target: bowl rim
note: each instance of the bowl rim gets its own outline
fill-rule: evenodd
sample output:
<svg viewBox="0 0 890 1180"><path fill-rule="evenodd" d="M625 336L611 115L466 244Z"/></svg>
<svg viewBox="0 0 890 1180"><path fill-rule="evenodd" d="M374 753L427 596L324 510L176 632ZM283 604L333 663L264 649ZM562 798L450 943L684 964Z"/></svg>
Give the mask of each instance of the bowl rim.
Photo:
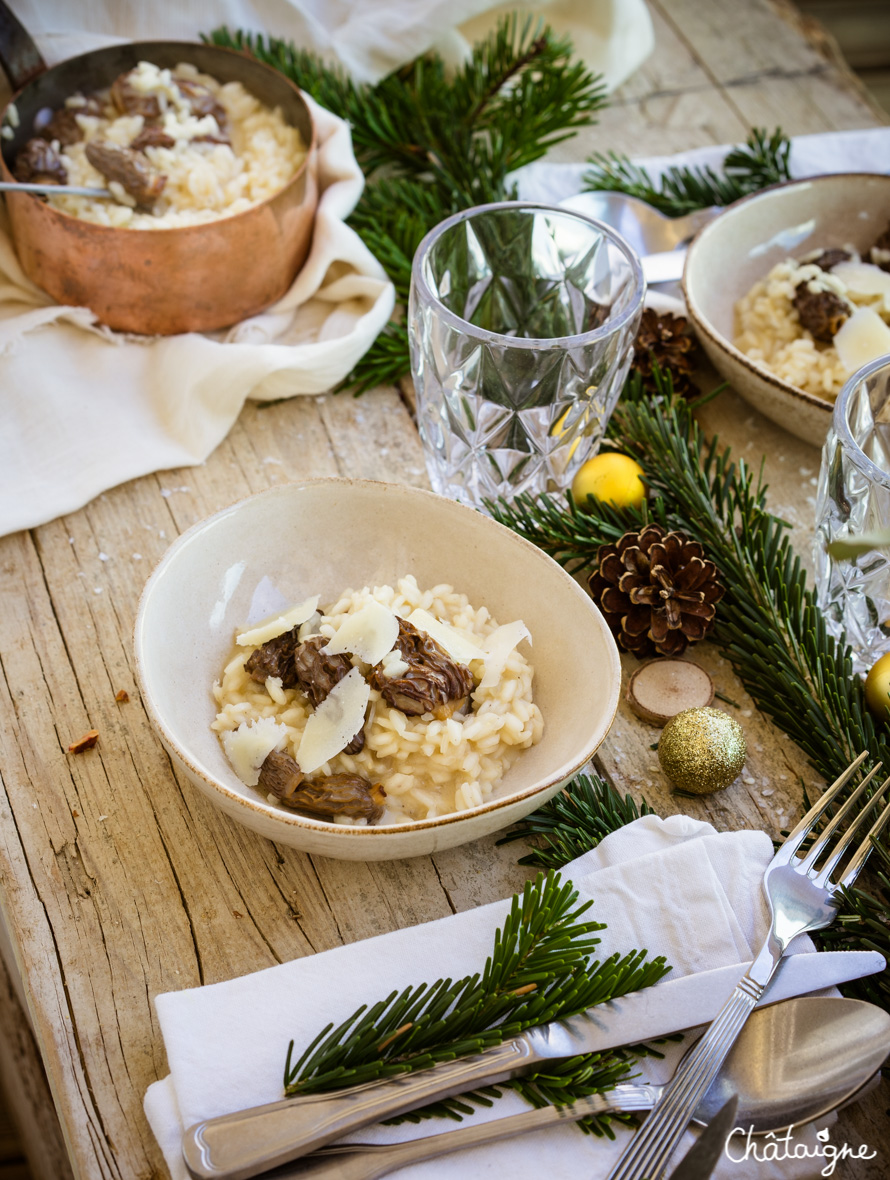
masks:
<svg viewBox="0 0 890 1180"><path fill-rule="evenodd" d="M614 228L596 219L558 205L517 199L476 205L449 216L428 232L417 247L412 261L411 280L412 289L421 291L428 302L436 306L439 317L451 327L472 338L488 343L497 342L505 347L537 350L544 346L550 348L591 343L608 338L623 329L642 309L647 289L639 257L630 245ZM504 209L540 211L557 214L565 218L583 222L595 228L618 247L630 265L634 288L633 297L618 316L587 332L558 337L531 337L511 336L481 328L462 318L445 305L431 289L424 275L424 265L431 248L442 235L453 227L480 214Z"/></svg>
<svg viewBox="0 0 890 1180"><path fill-rule="evenodd" d="M769 193L783 189L829 181L881 180L890 183L890 176L884 173L870 172L837 172L781 181L738 199L727 206L723 213L702 228L692 241L687 251L681 284L689 315L698 331L709 338L713 344L757 378L813 408L832 414L836 403L819 397L795 386L756 364L713 326L690 296L688 284L689 269L699 244L725 217L741 206L757 200Z"/></svg>
<svg viewBox="0 0 890 1180"><path fill-rule="evenodd" d="M317 124L305 92L288 77L259 59L225 46L177 39L155 39L127 43L135 49L160 45L169 46L182 46L184 50L196 47L247 60L250 68L256 67L274 76L293 90L304 106L308 117L311 133L304 158L292 176L275 192L235 214L224 215L197 224L146 229L134 229L128 226L108 226L89 221L50 205L38 193L9 191L5 195L17 198L28 197L41 202L48 213L63 219L64 223L70 222L89 225L91 231L96 230L111 234L124 230L131 233L152 234L160 240L162 235L200 231L226 223L233 223L265 209L316 169L315 160L318 150L318 137ZM10 109L34 79L30 79L0 109L0 125L4 122ZM95 56L103 49L116 49L116 45L98 47L64 60L64 64ZM15 182L15 177L0 154L0 175L5 180ZM46 72L50 72L55 66L49 66Z"/></svg>
<svg viewBox="0 0 890 1180"><path fill-rule="evenodd" d="M601 613L574 578L533 543L477 510L426 489L383 481L330 476L289 481L246 496L198 521L174 540L159 560L142 589L135 618L133 645L136 677L143 705L151 723L164 746L187 768L187 772L228 801L235 808L241 808L299 831L334 833L365 839L390 835L406 835L463 821L477 819L558 787L580 771L591 758L610 730L619 707L621 684L621 666L617 645ZM157 711L143 669L145 637L144 628L145 613L153 590L168 567L171 556L201 531L247 503L325 484L344 488L393 489L448 504L456 510L481 517L496 529L501 530L530 555L546 564L575 593L586 599L600 621L613 681L611 698L602 719L585 746L585 752L536 785L501 799L490 800L477 807L429 819L375 827L338 824L283 811L260 798L250 799L208 775L182 748Z"/></svg>

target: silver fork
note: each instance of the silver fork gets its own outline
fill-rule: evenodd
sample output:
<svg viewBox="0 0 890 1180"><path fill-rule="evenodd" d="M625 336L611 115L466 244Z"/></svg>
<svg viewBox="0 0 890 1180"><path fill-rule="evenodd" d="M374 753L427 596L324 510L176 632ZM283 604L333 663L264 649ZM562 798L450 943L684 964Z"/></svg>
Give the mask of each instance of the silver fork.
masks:
<svg viewBox="0 0 890 1180"><path fill-rule="evenodd" d="M890 785L889 777L851 819L880 764L866 776L801 857L795 855L868 754L866 750L839 777L796 826L766 869L763 885L771 913L770 932L750 968L693 1051L687 1057L659 1101L610 1174L607 1180L659 1180L697 1105L707 1091L747 1019L765 989L789 943L796 935L828 927L837 915L836 891L853 883L872 850L874 841L890 818L890 804L884 807L858 846L839 882L830 879L862 828L864 818L873 810ZM851 821L828 856L816 867L845 821Z"/></svg>

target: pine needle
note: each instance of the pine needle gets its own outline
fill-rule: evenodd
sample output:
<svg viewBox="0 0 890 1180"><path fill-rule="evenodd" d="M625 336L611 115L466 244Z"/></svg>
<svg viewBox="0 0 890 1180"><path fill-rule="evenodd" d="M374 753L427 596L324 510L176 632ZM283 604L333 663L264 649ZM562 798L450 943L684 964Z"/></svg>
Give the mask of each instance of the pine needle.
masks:
<svg viewBox="0 0 890 1180"><path fill-rule="evenodd" d="M591 123L606 101L602 79L572 59L572 45L532 17L502 17L493 33L473 48L470 59L450 75L438 54L423 55L372 86L354 83L343 71L326 65L319 56L281 40L219 28L205 38L214 44L247 52L282 72L326 108L349 122L357 159L367 178L364 194L349 220L394 283L400 305L407 303L412 256L425 234L448 216L472 205L512 198L516 192L508 176ZM395 320L341 385L358 393L380 384L391 384L410 371L407 330Z"/></svg>
<svg viewBox="0 0 890 1180"><path fill-rule="evenodd" d="M869 749L871 761L890 765L890 734L885 724L878 724L865 705L863 680L853 674L850 648L829 634L800 560L791 547L787 523L769 512L763 481L715 439L706 442L689 406L662 381L660 398L648 400L637 377L631 379L610 424L611 441L640 462L652 492L648 515L699 540L719 569L727 591L719 606L712 640L727 657L755 704L808 755L817 772L828 782L836 778L860 750ZM535 542L569 570L587 570L595 562L598 545L641 523L640 512L618 511L589 499L584 506L546 496L537 503L527 498L512 506L501 501L493 507L495 518ZM868 874L872 892L846 891L846 907L833 927L820 935L821 944L880 950L890 959L890 889L887 835L880 842L884 868ZM598 817L604 829L617 817L609 795L587 797L579 787L576 800L556 799L525 821L521 833L538 830L549 842L536 862L557 866L561 854L576 856L588 832L596 838ZM847 988L890 1009L890 978L886 972Z"/></svg>
<svg viewBox="0 0 890 1180"><path fill-rule="evenodd" d="M619 191L643 200L670 217L681 216L702 208L727 205L745 195L790 178L789 164L790 140L778 128L769 136L765 129L754 129L743 146L736 147L726 154L719 173L710 167L669 167L656 185L646 169L632 163L626 155L596 153L588 160L594 167L583 176L586 191Z"/></svg>

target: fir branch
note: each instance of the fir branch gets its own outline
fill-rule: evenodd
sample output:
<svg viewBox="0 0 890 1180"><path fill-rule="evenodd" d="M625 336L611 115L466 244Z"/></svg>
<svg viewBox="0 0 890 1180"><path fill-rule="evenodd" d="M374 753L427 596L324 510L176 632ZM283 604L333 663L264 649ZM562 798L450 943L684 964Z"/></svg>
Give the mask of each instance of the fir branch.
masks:
<svg viewBox="0 0 890 1180"><path fill-rule="evenodd" d="M533 18L513 15L503 18L490 36L474 47L469 60L450 76L436 53L420 57L371 86L353 83L342 70L326 65L320 57L281 40L219 28L208 36L212 43L249 53L288 76L322 105L349 122L357 159L369 181L350 222L384 267L396 287L399 303L407 302L412 257L424 234L451 214L477 204L511 198L516 194L508 176L589 124L606 101L602 79L571 59L572 46ZM378 384L393 383L410 371L407 332L396 322L342 384L358 393Z"/></svg>
<svg viewBox="0 0 890 1180"><path fill-rule="evenodd" d="M790 178L789 164L790 142L778 128L770 135L763 129L754 129L744 145L732 149L726 156L719 172L710 167L669 167L656 185L645 168L634 164L624 155L596 153L588 160L594 167L583 177L587 191L609 190L623 192L645 201L669 216L676 217L713 205L724 206L748 194Z"/></svg>
<svg viewBox="0 0 890 1180"><path fill-rule="evenodd" d="M592 902L579 903L577 891L557 874L541 874L514 898L505 924L495 933L492 952L483 971L458 980L444 979L395 992L369 1007L364 1005L338 1027L326 1026L294 1064L291 1041L283 1076L286 1095L314 1093L391 1077L487 1049L536 1025L576 1015L599 1003L655 983L670 969L662 956L651 960L645 950L616 954L601 963L592 959L603 925L584 918ZM627 1067L626 1054L589 1055L575 1061L574 1072L580 1087L592 1084L591 1079L602 1076L604 1089ZM493 1087L434 1105L423 1112L459 1117L475 1104L488 1102L501 1091ZM558 1075L563 1101L572 1093L570 1070ZM541 1079L538 1093L547 1094L557 1081ZM535 1085L532 1074L521 1084Z"/></svg>
<svg viewBox="0 0 890 1180"><path fill-rule="evenodd" d="M537 837L544 842L531 853L519 859L519 863L557 869L593 848L606 836L636 819L655 812L642 798L639 804L629 795L621 796L611 785L596 775L578 774L558 795L511 829L498 843L503 844L520 838Z"/></svg>
<svg viewBox="0 0 890 1180"><path fill-rule="evenodd" d="M890 737L886 724L878 725L865 705L863 681L854 675L849 647L831 637L788 538L788 524L767 511L765 487L741 459L737 464L715 439L706 443L687 403L668 396L648 403L631 384L629 398L620 402L610 425L613 441L640 462L654 498L649 511L670 527L681 529L700 541L719 568L727 591L719 607L712 639L728 658L756 705L805 751L819 774L829 782L838 776L860 750L869 749L872 761L890 765ZM590 500L581 508L569 502L560 512L552 496L537 506L526 499L519 512L500 502L493 516L536 542L567 568L578 569L591 563L594 545L611 538L616 527L639 528L639 514L618 512ZM870 871L871 894L847 890L846 907L833 927L819 937L825 945L840 939L849 947L875 947L890 956L890 881L886 872ZM852 988L890 1009L890 978L886 972ZM573 837L573 821L569 815L551 828L550 839L567 841ZM886 870L887 836L880 844Z"/></svg>

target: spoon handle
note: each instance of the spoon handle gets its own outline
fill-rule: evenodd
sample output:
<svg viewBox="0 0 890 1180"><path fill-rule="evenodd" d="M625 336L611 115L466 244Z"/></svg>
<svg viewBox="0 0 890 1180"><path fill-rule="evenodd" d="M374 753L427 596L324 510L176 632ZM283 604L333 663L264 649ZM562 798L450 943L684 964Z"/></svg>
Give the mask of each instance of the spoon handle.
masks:
<svg viewBox="0 0 890 1180"><path fill-rule="evenodd" d="M77 195L104 198L112 197L112 194L108 188L84 187L69 185L44 184L29 182L0 182L0 192L24 192L47 196L60 195Z"/></svg>
<svg viewBox="0 0 890 1180"><path fill-rule="evenodd" d="M590 1115L615 1111L650 1110L661 1088L643 1085L620 1084L608 1092L587 1097L562 1107L548 1106L516 1115L421 1138L392 1144L346 1143L323 1148L275 1171L275 1180L373 1180L399 1168L454 1152L495 1142L565 1122L574 1122Z"/></svg>

